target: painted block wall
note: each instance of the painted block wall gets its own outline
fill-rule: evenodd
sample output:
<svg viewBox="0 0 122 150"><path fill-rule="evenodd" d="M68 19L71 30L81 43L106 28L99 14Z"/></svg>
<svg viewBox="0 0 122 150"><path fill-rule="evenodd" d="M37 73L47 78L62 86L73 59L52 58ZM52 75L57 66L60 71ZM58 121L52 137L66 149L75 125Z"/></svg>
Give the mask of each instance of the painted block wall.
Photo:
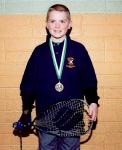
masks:
<svg viewBox="0 0 122 150"><path fill-rule="evenodd" d="M98 121L97 127L92 136L90 140L86 143L81 145L81 150L121 150L122 148L122 84L122 14L94 14L86 13L82 14L78 13L72 15L73 28L71 35L72 39L76 40L83 43L86 47L92 60L97 74L98 82L98 91L100 98L101 96L100 103ZM19 138L13 136L12 131L12 122L17 121L21 114L21 99L19 95L19 86L25 66L35 46L45 41L45 14L41 15L1 15L0 18L0 150L20 150L20 143ZM37 150L38 141L36 135L31 135L28 137L23 139L23 150ZM80 139L83 141L83 138ZM34 111L33 116L34 118Z"/></svg>

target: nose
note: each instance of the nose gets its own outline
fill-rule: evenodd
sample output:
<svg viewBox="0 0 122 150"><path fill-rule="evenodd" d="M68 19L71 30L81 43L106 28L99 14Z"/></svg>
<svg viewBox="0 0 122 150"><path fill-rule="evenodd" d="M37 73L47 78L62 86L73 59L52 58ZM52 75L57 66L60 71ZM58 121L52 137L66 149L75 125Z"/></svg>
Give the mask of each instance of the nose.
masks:
<svg viewBox="0 0 122 150"><path fill-rule="evenodd" d="M58 22L55 23L55 28L59 28L60 27L60 23Z"/></svg>

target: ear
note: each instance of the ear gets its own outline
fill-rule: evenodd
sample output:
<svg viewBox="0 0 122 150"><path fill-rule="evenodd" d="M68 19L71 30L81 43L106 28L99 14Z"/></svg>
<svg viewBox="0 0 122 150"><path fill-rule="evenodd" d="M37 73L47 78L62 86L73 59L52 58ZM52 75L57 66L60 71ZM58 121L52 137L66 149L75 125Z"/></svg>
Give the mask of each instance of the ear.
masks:
<svg viewBox="0 0 122 150"><path fill-rule="evenodd" d="M45 23L46 28L49 29L49 22L47 20Z"/></svg>
<svg viewBox="0 0 122 150"><path fill-rule="evenodd" d="M46 23L46 27L48 30L48 23Z"/></svg>
<svg viewBox="0 0 122 150"><path fill-rule="evenodd" d="M68 29L72 28L72 20L71 22L70 20Z"/></svg>

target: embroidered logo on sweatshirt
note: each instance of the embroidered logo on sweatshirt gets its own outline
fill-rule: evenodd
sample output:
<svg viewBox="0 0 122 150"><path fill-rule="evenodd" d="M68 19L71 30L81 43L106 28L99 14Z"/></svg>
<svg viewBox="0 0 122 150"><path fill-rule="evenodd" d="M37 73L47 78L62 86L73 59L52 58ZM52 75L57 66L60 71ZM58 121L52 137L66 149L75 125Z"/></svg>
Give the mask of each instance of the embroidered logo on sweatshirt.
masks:
<svg viewBox="0 0 122 150"><path fill-rule="evenodd" d="M71 68L77 67L74 65L74 58L73 57L69 57L67 58L68 64L67 63L66 67Z"/></svg>

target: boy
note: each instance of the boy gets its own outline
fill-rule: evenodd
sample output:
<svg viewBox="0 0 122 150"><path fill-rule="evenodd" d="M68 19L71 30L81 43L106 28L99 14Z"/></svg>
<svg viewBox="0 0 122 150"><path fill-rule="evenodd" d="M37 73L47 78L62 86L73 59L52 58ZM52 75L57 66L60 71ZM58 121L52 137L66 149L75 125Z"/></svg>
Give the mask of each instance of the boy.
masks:
<svg viewBox="0 0 122 150"><path fill-rule="evenodd" d="M49 8L47 14L46 23L46 27L49 34L48 34L46 42L36 47L29 60L23 76L23 78L20 87L21 94L23 105L23 112L21 118L18 120L25 124L26 124L26 120L31 116L32 106L35 100L36 108L36 113L38 117L41 111L41 110L48 106L56 103L61 100L77 98L83 99L84 95L90 106L89 110L92 120L96 121L98 108L98 100L99 98L97 94L97 81L93 66L90 59L85 47L81 44L75 41L71 40L68 34L71 28L71 22L70 13L69 9L65 6L60 4L55 4ZM80 150L80 137L73 137L63 138L52 135L49 135L39 131L39 150Z"/></svg>

